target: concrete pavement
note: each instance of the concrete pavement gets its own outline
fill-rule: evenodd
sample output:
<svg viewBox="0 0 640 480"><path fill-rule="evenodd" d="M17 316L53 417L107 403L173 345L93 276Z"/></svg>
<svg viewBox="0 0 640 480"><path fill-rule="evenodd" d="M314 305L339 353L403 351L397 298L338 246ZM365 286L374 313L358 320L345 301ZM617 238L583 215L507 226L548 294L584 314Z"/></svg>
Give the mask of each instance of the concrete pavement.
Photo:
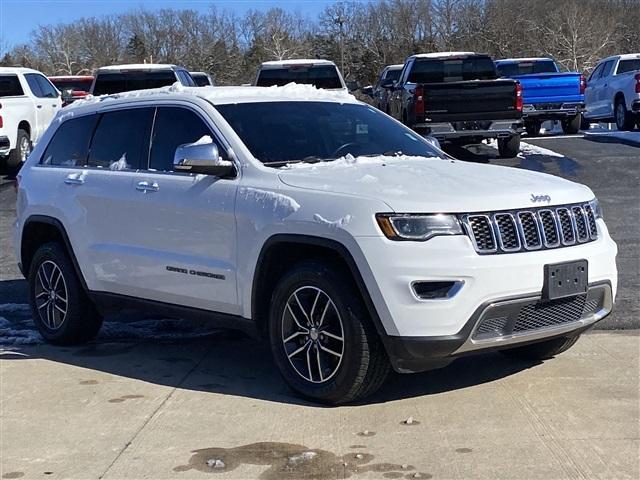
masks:
<svg viewBox="0 0 640 480"><path fill-rule="evenodd" d="M515 363L495 353L461 359L447 368L422 374L394 376L378 395L360 405L332 408L321 407L301 401L290 393L278 376L266 348L253 341L233 334L217 333L192 340L99 342L84 347L64 348L43 345L15 346L0 355L0 478L143 478L156 479L227 478L294 479L375 478L636 479L640 477L639 371L640 337L637 331L622 333L595 332L584 336L573 349L543 364Z"/></svg>

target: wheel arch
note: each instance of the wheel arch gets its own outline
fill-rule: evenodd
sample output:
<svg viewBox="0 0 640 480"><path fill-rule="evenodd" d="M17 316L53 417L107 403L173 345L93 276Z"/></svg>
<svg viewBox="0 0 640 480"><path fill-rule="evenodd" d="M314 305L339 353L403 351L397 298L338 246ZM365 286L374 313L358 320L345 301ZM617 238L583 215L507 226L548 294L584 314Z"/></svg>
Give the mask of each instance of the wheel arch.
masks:
<svg viewBox="0 0 640 480"><path fill-rule="evenodd" d="M53 217L42 215L31 215L25 222L22 229L20 243L20 259L22 271L26 278L28 274L34 254L41 245L51 242L58 242L65 248L70 258L75 270L84 290L87 291L87 286L64 225L57 219Z"/></svg>
<svg viewBox="0 0 640 480"><path fill-rule="evenodd" d="M31 127L28 121L24 120L23 120L19 122L18 126L18 130L23 130L27 132L29 136L30 140L31 138Z"/></svg>
<svg viewBox="0 0 640 480"><path fill-rule="evenodd" d="M384 340L386 333L374 304L356 262L347 247L337 241L314 236L295 234L276 234L268 239L263 245L257 260L257 266L252 280L251 301L251 316L260 334L265 335L268 320L270 300L278 280L286 273L288 267L299 261L306 260L317 260L328 261L337 265L350 275L363 300L368 313L380 337Z"/></svg>

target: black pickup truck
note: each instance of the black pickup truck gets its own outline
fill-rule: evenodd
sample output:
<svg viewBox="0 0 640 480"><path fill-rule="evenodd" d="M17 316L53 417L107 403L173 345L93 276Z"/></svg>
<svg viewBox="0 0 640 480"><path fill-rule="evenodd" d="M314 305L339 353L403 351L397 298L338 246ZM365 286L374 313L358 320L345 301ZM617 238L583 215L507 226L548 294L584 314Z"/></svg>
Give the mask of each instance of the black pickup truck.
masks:
<svg viewBox="0 0 640 480"><path fill-rule="evenodd" d="M465 52L416 54L407 58L399 80L390 86L389 113L406 125L423 134L433 136L441 142L464 144L476 143L484 139L497 138L500 157L514 157L519 152L520 136L523 130L522 113L522 92L519 82L508 79L498 79L494 63L488 55Z"/></svg>

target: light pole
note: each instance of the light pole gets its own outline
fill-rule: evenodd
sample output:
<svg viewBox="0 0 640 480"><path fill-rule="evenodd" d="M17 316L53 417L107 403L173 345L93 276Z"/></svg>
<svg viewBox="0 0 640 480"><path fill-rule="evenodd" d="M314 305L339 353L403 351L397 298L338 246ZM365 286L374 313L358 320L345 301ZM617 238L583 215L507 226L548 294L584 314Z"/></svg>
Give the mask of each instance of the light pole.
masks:
<svg viewBox="0 0 640 480"><path fill-rule="evenodd" d="M345 75L344 52L344 24L346 20L342 15L338 15L335 19L335 23L339 25L340 31L340 41L341 63L341 71L342 75Z"/></svg>

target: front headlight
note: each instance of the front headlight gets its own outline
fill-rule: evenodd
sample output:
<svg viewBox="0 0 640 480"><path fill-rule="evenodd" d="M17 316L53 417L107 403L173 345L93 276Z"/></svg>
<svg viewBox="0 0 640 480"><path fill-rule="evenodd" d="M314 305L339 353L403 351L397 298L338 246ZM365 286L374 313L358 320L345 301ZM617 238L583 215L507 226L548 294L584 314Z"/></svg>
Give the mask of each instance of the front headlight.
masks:
<svg viewBox="0 0 640 480"><path fill-rule="evenodd" d="M381 229L387 238L394 240L402 240L425 241L435 236L444 235L459 235L463 234L463 230L456 216L447 214L377 214L376 219Z"/></svg>
<svg viewBox="0 0 640 480"><path fill-rule="evenodd" d="M594 214L595 219L603 219L603 212L602 207L601 207L597 198L594 198L593 200L588 203L591 207Z"/></svg>

